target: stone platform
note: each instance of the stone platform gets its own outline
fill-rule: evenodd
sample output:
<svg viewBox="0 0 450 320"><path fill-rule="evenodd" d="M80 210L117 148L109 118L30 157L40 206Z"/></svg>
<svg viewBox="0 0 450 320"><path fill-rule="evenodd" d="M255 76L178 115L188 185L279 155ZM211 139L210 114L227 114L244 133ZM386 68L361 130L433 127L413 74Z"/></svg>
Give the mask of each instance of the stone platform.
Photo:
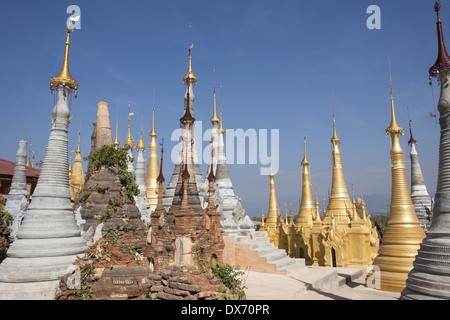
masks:
<svg viewBox="0 0 450 320"><path fill-rule="evenodd" d="M361 269L318 267L304 266L291 269L285 275L265 273L250 271L246 272L246 279L245 286L248 288L245 290L248 300L398 300L400 294L371 289L364 284L365 275Z"/></svg>

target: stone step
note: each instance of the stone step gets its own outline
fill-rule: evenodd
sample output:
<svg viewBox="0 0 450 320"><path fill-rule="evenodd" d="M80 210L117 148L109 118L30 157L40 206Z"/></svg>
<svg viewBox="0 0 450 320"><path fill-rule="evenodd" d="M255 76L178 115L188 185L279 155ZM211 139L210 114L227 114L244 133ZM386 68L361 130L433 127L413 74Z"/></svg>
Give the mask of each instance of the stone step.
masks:
<svg viewBox="0 0 450 320"><path fill-rule="evenodd" d="M256 231L255 234L255 238L261 237L264 238L268 237L267 232L268 231Z"/></svg>
<svg viewBox="0 0 450 320"><path fill-rule="evenodd" d="M275 264L277 270L284 271L306 265L304 259L296 259L288 257L286 251L283 249L278 249L270 240L268 236L266 231L256 231L253 238L248 237L244 240L243 238L239 239L240 243L249 245L250 250L258 252L258 256L266 258L268 264Z"/></svg>
<svg viewBox="0 0 450 320"><path fill-rule="evenodd" d="M259 241L255 242L249 242L248 244L250 248L250 249L254 250L258 250L262 248L275 248L273 244L273 243L265 241Z"/></svg>
<svg viewBox="0 0 450 320"><path fill-rule="evenodd" d="M278 250L277 248L273 246L273 243L272 246L266 245L268 246L264 246L254 247L250 246L250 249L258 252L258 256L263 256L270 253L274 252Z"/></svg>
<svg viewBox="0 0 450 320"><path fill-rule="evenodd" d="M263 255L259 255L262 257L266 257L268 263L278 261L287 257L285 250L280 250L278 249L276 250Z"/></svg>
<svg viewBox="0 0 450 320"><path fill-rule="evenodd" d="M25 259L11 258L5 259L0 266L0 282L12 283L33 282L58 280L67 273L68 267L72 265L78 256L64 256L62 257L32 258Z"/></svg>
<svg viewBox="0 0 450 320"><path fill-rule="evenodd" d="M35 258L44 257L67 256L81 254L86 248L86 243L82 237L65 237L67 238L44 239L19 239L12 243L7 253L7 257L18 258Z"/></svg>
<svg viewBox="0 0 450 320"><path fill-rule="evenodd" d="M286 257L279 259L273 262L274 263L276 264L277 270L289 270L289 269L298 267L302 265L301 261L295 260L297 259L291 258L286 256Z"/></svg>
<svg viewBox="0 0 450 320"><path fill-rule="evenodd" d="M53 300L55 296L59 286L60 280L54 281L35 282L23 283L4 283L0 282L0 300Z"/></svg>

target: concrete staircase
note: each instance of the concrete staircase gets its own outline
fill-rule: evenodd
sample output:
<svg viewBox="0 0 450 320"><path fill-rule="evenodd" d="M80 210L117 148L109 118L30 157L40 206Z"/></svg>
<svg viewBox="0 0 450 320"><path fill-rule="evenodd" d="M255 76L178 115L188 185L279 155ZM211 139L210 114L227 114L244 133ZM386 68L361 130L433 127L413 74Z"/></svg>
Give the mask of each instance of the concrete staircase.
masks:
<svg viewBox="0 0 450 320"><path fill-rule="evenodd" d="M229 261L234 264L239 265L242 270L246 269L250 271L269 273L286 274L288 271L305 265L305 259L292 258L288 257L286 251L283 249L279 249L272 244L265 231L257 231L251 235L238 235L232 236L234 244L234 261Z"/></svg>

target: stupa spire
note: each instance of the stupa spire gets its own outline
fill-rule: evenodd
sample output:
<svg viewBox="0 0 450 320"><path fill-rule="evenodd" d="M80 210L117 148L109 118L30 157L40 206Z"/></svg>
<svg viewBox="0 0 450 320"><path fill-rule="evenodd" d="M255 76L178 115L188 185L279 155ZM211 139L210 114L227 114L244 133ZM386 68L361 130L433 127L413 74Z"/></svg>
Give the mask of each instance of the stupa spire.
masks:
<svg viewBox="0 0 450 320"><path fill-rule="evenodd" d="M215 85L216 81L214 79L213 97L214 97L213 104L213 115L210 121L214 126L214 124L217 125L220 121L220 120L217 115L217 111L216 96L216 89ZM213 72L215 76L215 68L213 71Z"/></svg>
<svg viewBox="0 0 450 320"><path fill-rule="evenodd" d="M76 194L77 193L83 188L85 181L82 163L81 149L80 146L81 131L79 131L78 134L78 143L77 148L75 151L75 159L71 174L70 180L71 188L71 193L72 199L74 199Z"/></svg>
<svg viewBox="0 0 450 320"><path fill-rule="evenodd" d="M413 137L412 130L411 119L409 122L410 138L409 142L408 140L408 145L417 144L417 142Z"/></svg>
<svg viewBox="0 0 450 320"><path fill-rule="evenodd" d="M155 130L155 109L153 105L152 112L152 129L149 135L151 137L155 137L156 139L157 135L157 134Z"/></svg>
<svg viewBox="0 0 450 320"><path fill-rule="evenodd" d="M406 283L406 287L399 299L424 300L448 300L450 297L449 277L450 273L449 264L450 266L450 246L449 242L450 236L450 174L448 170L448 165L450 157L450 151L448 147L448 142L450 138L449 122L447 121L450 110L448 102L450 99L450 92L449 87L450 75L448 62L436 68L439 73L439 77L441 82L440 97L438 107L440 115L440 138L439 161L437 185L434 204L432 211L432 219L430 227L414 261L414 269L410 272ZM440 28L440 24L438 24L439 51L440 55L444 42ZM439 12L440 5L438 0L435 5L435 11ZM440 22L438 15L438 23Z"/></svg>
<svg viewBox="0 0 450 320"><path fill-rule="evenodd" d="M145 148L145 144L142 138L143 131L143 127L142 126L140 133L140 140L139 140L137 145L136 148L138 150L144 150Z"/></svg>
<svg viewBox="0 0 450 320"><path fill-rule="evenodd" d="M416 215L409 191L405 168L403 152L398 135L404 134L403 128L398 125L395 116L391 70L390 72L390 89L389 93L391 97L391 124L386 130L386 135L391 135L391 167L392 173L390 214L388 223L378 255L373 264L380 268L380 290L400 293L405 288L407 275L413 267L414 258L425 235L421 227Z"/></svg>
<svg viewBox="0 0 450 320"><path fill-rule="evenodd" d="M135 114L133 113L131 113L131 106L129 101L128 106L129 110L128 117L128 130L127 137L125 141L125 146L129 146L132 150L135 147L133 137L132 139L131 130L131 116Z"/></svg>
<svg viewBox="0 0 450 320"><path fill-rule="evenodd" d="M188 70L186 74L183 78L183 82L187 84L193 83L194 85L197 81L197 77L194 74L192 68L192 52L193 44L192 44L189 49L189 63Z"/></svg>
<svg viewBox="0 0 450 320"><path fill-rule="evenodd" d="M397 134L397 138L399 134L404 135L404 131L402 127L399 126L396 119L393 95L394 91L392 87L391 65L389 59L390 84L390 88L389 93L391 97L391 121L390 125L386 130L386 136L389 135L394 136L391 134Z"/></svg>
<svg viewBox="0 0 450 320"><path fill-rule="evenodd" d="M340 139L337 135L336 124L334 109L334 104L333 107L333 136L331 140L332 146L332 155L333 163L332 182L331 191L327 209L323 219L330 218L332 213L338 224L349 224L349 216L347 212L352 206L352 204L347 189L344 177L341 159L341 154L339 149ZM327 219L326 223L330 223L330 219Z"/></svg>
<svg viewBox="0 0 450 320"><path fill-rule="evenodd" d="M313 213L315 209L315 206L312 193L311 186L310 174L309 169L309 162L306 155L306 144L307 140L305 134L304 139L304 157L301 163L303 167L302 180L302 197L298 217L296 222L297 226L312 227L313 219Z"/></svg>
<svg viewBox="0 0 450 320"><path fill-rule="evenodd" d="M120 147L120 143L118 137L118 121L119 123L118 110L117 113L117 117L116 126L115 139L113 143L116 148L119 148Z"/></svg>
<svg viewBox="0 0 450 320"><path fill-rule="evenodd" d="M270 190L269 205L269 209L267 218L265 224L269 227L276 227L279 221L279 214L280 216L278 205L276 194L275 186L274 177L275 176L272 170L272 165L270 161L270 172L269 176L270 180Z"/></svg>
<svg viewBox="0 0 450 320"><path fill-rule="evenodd" d="M64 86L68 87L74 90L78 90L78 82L72 78L70 74L69 67L69 62L70 40L70 35L72 32L74 30L66 26L67 38L65 45L65 52L63 64L60 74L58 76L51 78L50 85L51 87Z"/></svg>
<svg viewBox="0 0 450 320"><path fill-rule="evenodd" d="M223 127L223 111L222 106L221 104L220 111L220 120L219 127L218 131L222 133L223 134L227 133L226 132L226 131Z"/></svg>
<svg viewBox="0 0 450 320"><path fill-rule="evenodd" d="M429 70L430 78L436 75L441 71L450 67L450 58L447 52L445 44L443 37L442 24L439 13L441 8L440 2L436 1L434 5L434 9L437 15L437 22L438 48L438 55L437 59L435 63Z"/></svg>
<svg viewBox="0 0 450 320"><path fill-rule="evenodd" d="M146 185L147 195L148 200L150 205L150 209L155 210L158 203L158 178L160 169L158 163L158 155L157 134L155 130L155 107L153 102L152 115L152 130L149 135L150 136L149 155L149 161L147 167Z"/></svg>

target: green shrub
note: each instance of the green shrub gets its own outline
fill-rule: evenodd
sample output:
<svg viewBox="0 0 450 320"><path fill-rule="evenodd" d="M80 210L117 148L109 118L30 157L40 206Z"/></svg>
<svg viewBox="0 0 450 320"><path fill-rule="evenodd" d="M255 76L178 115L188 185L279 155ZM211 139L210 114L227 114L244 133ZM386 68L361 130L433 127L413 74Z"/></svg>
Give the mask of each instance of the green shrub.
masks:
<svg viewBox="0 0 450 320"><path fill-rule="evenodd" d="M0 208L0 218L1 222L2 222L8 226L12 225L14 218L7 212Z"/></svg>
<svg viewBox="0 0 450 320"><path fill-rule="evenodd" d="M92 171L93 170L99 170L103 166L109 167L116 166L118 167L118 173L121 184L126 188L126 192L127 196L131 199L139 194L139 188L135 181L135 177L133 173L127 171L128 166L128 162L132 162L133 158L128 156L127 152L130 148L128 145L123 148L117 148L113 145L103 145L100 149L95 151L89 156L84 159L89 161L87 179Z"/></svg>
<svg viewBox="0 0 450 320"><path fill-rule="evenodd" d="M108 188L108 187L101 186L97 186L97 192L101 194L104 194Z"/></svg>
<svg viewBox="0 0 450 320"><path fill-rule="evenodd" d="M83 192L83 193L80 198L80 202L83 203L90 197L91 193L90 192L86 192L87 191Z"/></svg>
<svg viewBox="0 0 450 320"><path fill-rule="evenodd" d="M244 289L246 288L242 278L245 273L241 271L239 266L232 266L228 264L224 266L220 266L214 258L205 258L204 250L199 245L195 245L193 249L196 254L199 265L200 271L204 273L211 273L222 282L223 286L219 289L219 293L216 297L217 300L246 300L246 295Z"/></svg>
<svg viewBox="0 0 450 320"><path fill-rule="evenodd" d="M111 245L115 246L120 235L118 229L111 226L111 227L108 228L107 231L102 233L103 238L107 240Z"/></svg>
<svg viewBox="0 0 450 320"><path fill-rule="evenodd" d="M106 210L104 214L102 214L99 220L100 224L101 223L107 222L105 221L110 217L110 213L109 210Z"/></svg>
<svg viewBox="0 0 450 320"><path fill-rule="evenodd" d="M376 226L377 229L380 234L381 238L383 236L386 230L388 224L389 218L389 216L387 215L378 215L374 216L371 216L370 218L374 226Z"/></svg>
<svg viewBox="0 0 450 320"><path fill-rule="evenodd" d="M91 264L86 264L81 270L81 277L80 281L81 286L80 289L76 289L75 292L76 295L84 300L89 300L92 298L93 292L92 287L93 283L93 279L92 279L95 271L95 267Z"/></svg>

